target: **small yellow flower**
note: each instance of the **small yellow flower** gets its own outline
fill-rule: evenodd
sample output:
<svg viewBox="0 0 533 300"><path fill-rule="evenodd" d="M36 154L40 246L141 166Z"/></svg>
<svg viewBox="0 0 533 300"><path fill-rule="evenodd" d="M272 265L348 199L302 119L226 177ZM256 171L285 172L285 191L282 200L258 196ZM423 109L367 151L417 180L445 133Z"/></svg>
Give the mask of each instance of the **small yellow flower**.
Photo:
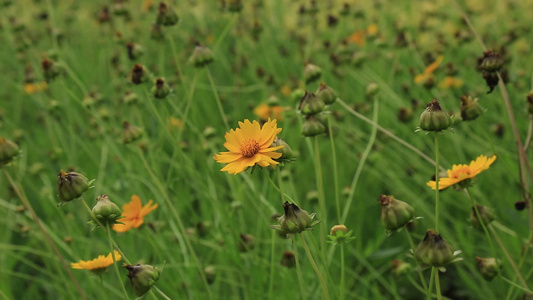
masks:
<svg viewBox="0 0 533 300"><path fill-rule="evenodd" d="M173 117L169 117L168 119L167 117L167 124L169 131L173 131L176 127L178 129L182 129L183 127L183 121L177 118Z"/></svg>
<svg viewBox="0 0 533 300"><path fill-rule="evenodd" d="M453 165L451 170L447 170L448 177L443 178L439 178L439 190L441 190L465 180L471 179L473 178L483 171L488 169L492 163L498 158L495 155L490 158L484 155L480 155L475 161L471 161L470 165L461 164L459 165ZM436 181L430 181L426 184L433 189L436 189Z"/></svg>
<svg viewBox="0 0 533 300"><path fill-rule="evenodd" d="M137 195L133 195L130 202L123 205L122 210L122 216L125 217L118 220L125 224L115 224L112 229L118 232L125 232L133 228L139 228L144 222L144 217L149 213L157 208L159 204L152 205L153 201L151 200L144 206L142 206L141 198Z"/></svg>
<svg viewBox="0 0 533 300"><path fill-rule="evenodd" d="M285 109L283 107L278 105L270 106L265 103L261 103L260 105L255 108L254 109L254 113L260 120L265 121L269 119L270 118L276 119L280 121L282 120L282 113Z"/></svg>
<svg viewBox="0 0 533 300"><path fill-rule="evenodd" d="M463 86L464 82L465 81L461 79L456 77L448 76L438 84L438 87L441 89L454 88L459 88Z"/></svg>
<svg viewBox="0 0 533 300"><path fill-rule="evenodd" d="M443 60L444 59L443 55L439 55L435 61L426 67L426 68L422 74L415 75L414 82L418 84L423 82L428 78L432 76L434 72L439 66Z"/></svg>
<svg viewBox="0 0 533 300"><path fill-rule="evenodd" d="M217 154L213 157L217 162L228 164L220 171L225 171L231 174L237 174L256 164L263 167L273 166L279 163L273 160L280 158L282 154L276 151L284 146L271 147L274 140L277 135L282 129L277 127L277 120L273 120L270 119L261 127L257 121L250 122L247 118L243 122L239 122L239 128L230 131L225 134L226 141L223 146L230 151Z"/></svg>
<svg viewBox="0 0 533 300"><path fill-rule="evenodd" d="M81 260L76 263L71 263L71 267L74 269L82 269L91 271L95 273L99 273L104 271L108 267L113 264L113 258L111 252L106 256L100 255L96 258L92 260L87 261ZM115 260L120 262L121 256L118 251L114 250Z"/></svg>
<svg viewBox="0 0 533 300"><path fill-rule="evenodd" d="M374 23L372 23L367 27L366 31L369 37L370 36L374 36L378 34L379 30L378 25Z"/></svg>
<svg viewBox="0 0 533 300"><path fill-rule="evenodd" d="M48 87L48 85L45 81L38 83L25 83L24 85L24 89L27 94L33 94L46 90Z"/></svg>
<svg viewBox="0 0 533 300"><path fill-rule="evenodd" d="M348 39L349 42L357 44L359 46L363 46L365 43L365 31L361 30L358 30L352 34Z"/></svg>
<svg viewBox="0 0 533 300"><path fill-rule="evenodd" d="M281 89L281 93L285 96L289 96L291 93L291 88L289 86L285 85L283 85Z"/></svg>

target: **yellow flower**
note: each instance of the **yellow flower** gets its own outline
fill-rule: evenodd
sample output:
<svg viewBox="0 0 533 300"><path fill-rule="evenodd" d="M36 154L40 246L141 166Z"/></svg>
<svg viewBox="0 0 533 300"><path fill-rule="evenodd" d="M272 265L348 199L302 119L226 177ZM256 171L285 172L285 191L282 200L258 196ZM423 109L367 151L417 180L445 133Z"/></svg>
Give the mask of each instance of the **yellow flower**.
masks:
<svg viewBox="0 0 533 300"><path fill-rule="evenodd" d="M426 67L426 68L422 74L415 75L414 82L417 83L417 84L423 82L428 78L433 76L433 72L437 69L443 60L444 57L440 54L435 61Z"/></svg>
<svg viewBox="0 0 533 300"><path fill-rule="evenodd" d="M171 117L167 118L167 124L169 131L173 131L175 128L180 129L184 128L183 127L183 122L179 119L174 117Z"/></svg>
<svg viewBox="0 0 533 300"><path fill-rule="evenodd" d="M276 119L280 121L282 120L282 113L285 109L281 106L277 105L270 106L265 103L261 103L260 105L255 108L254 109L254 113L260 120L265 121L270 118Z"/></svg>
<svg viewBox="0 0 533 300"><path fill-rule="evenodd" d="M44 81L43 82L37 83L25 83L24 85L24 89L27 94L34 94L45 90L48 88L48 84Z"/></svg>
<svg viewBox="0 0 533 300"><path fill-rule="evenodd" d="M456 77L448 76L445 79L440 82L438 86L440 89L455 88L459 88L463 86L464 82L465 81L461 79Z"/></svg>
<svg viewBox="0 0 533 300"><path fill-rule="evenodd" d="M441 178L439 180L439 190L441 190L465 180L471 179L473 178L483 171L488 169L492 163L498 158L495 155L489 158L481 154L475 161L471 161L470 165L461 164L459 165L453 165L451 170L447 171L449 177ZM436 189L436 181L430 181L426 184L433 189Z"/></svg>
<svg viewBox="0 0 533 300"><path fill-rule="evenodd" d="M130 202L123 205L122 210L122 214L123 218L119 219L119 221L125 224L115 224L112 229L118 232L125 232L133 228L139 228L144 222L144 217L149 213L157 208L159 204L152 205L153 201L151 200L143 207L139 196L133 195Z"/></svg>
<svg viewBox="0 0 533 300"><path fill-rule="evenodd" d="M106 256L100 255L96 258L92 260L87 261L81 260L76 263L71 263L71 267L74 269L82 269L91 271L97 273L102 272L108 267L113 264L113 258L111 252ZM114 250L115 260L120 262L121 256L118 251Z"/></svg>
<svg viewBox="0 0 533 300"><path fill-rule="evenodd" d="M271 147L274 140L277 135L282 129L277 127L277 121L269 119L261 128L260 124L256 121L250 122L247 118L243 122L239 122L239 128L230 131L225 134L226 141L223 146L230 151L217 154L213 157L217 162L228 164L220 171L225 171L231 174L237 174L256 164L263 167L273 166L279 163L273 160L280 158L282 154L276 151L284 146Z"/></svg>
<svg viewBox="0 0 533 300"><path fill-rule="evenodd" d="M285 96L289 96L291 94L291 90L289 86L285 85L283 85L281 89L281 93Z"/></svg>
<svg viewBox="0 0 533 300"><path fill-rule="evenodd" d="M378 34L379 30L377 24L373 23L367 27L366 31L369 36L374 36Z"/></svg>
<svg viewBox="0 0 533 300"><path fill-rule="evenodd" d="M357 44L359 46L363 46L365 43L365 32L362 30L356 30L349 38L348 36L348 40L349 42Z"/></svg>

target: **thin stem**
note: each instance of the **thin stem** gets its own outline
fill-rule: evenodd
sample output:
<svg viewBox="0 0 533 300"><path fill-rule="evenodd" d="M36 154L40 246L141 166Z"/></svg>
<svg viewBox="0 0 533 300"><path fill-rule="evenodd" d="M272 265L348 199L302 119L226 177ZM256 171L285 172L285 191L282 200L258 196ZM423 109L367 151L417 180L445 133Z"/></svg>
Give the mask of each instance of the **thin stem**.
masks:
<svg viewBox="0 0 533 300"><path fill-rule="evenodd" d="M318 278L321 284L324 294L326 300L329 300L330 298L326 283L325 282L323 277L311 254L304 237L303 234L299 234L302 241L302 244L310 262L317 275Z"/></svg>
<svg viewBox="0 0 533 300"><path fill-rule="evenodd" d="M123 291L125 300L128 300L129 298L128 294L124 285L124 283L120 274L115 256L113 244L113 241L111 237L111 228L109 224L107 224L105 228L105 229L107 233L109 244L109 246L111 250L111 254L113 261L114 268L117 278L119 281Z"/></svg>
<svg viewBox="0 0 533 300"><path fill-rule="evenodd" d="M415 264L416 263L419 276L422 286L426 294L426 296L427 300L431 300L431 291L428 287L422 271L419 265L417 260L415 260ZM404 230L406 233L409 243L410 246L413 251L415 251L415 246L411 236L409 232L405 227Z"/></svg>
<svg viewBox="0 0 533 300"><path fill-rule="evenodd" d="M300 265L299 261L299 257L298 250L296 245L295 236L291 237L295 258L296 267L297 273L298 282L300 291L300 293L302 300L304 300L306 299L305 294L305 290L303 286L303 279Z"/></svg>
<svg viewBox="0 0 533 300"><path fill-rule="evenodd" d="M436 162L435 169L435 179L436 183L435 194L435 230L438 234L439 230L439 196L440 192L439 187L439 149L438 138L438 134L439 133L435 132L435 162Z"/></svg>
<svg viewBox="0 0 533 300"><path fill-rule="evenodd" d="M275 256L275 242L276 234L275 230L272 230L271 241L271 250L270 271L269 281L268 294L268 299L273 299L273 295L274 277Z"/></svg>
<svg viewBox="0 0 533 300"><path fill-rule="evenodd" d="M465 192L472 203L473 204L473 208L477 218L480 223L485 234L489 242L489 244L493 253L493 256L496 257L497 255L492 239L488 230L487 227L488 224L485 224L479 212L476 201L473 198L470 193L468 188L465 188Z"/></svg>
<svg viewBox="0 0 533 300"><path fill-rule="evenodd" d="M218 48L229 32L233 25L237 19L238 18L238 14L235 13L225 27L219 37L216 41L213 47L213 52L216 53L217 53Z"/></svg>
<svg viewBox="0 0 533 300"><path fill-rule="evenodd" d="M355 111L351 108L343 101L341 99L337 99L338 102L351 114L365 122L376 127L380 131L391 138L407 148L412 151L416 154L430 163L434 165L437 163L421 151L404 140L395 135L391 132L369 119L363 115ZM441 169L445 171L444 167Z"/></svg>
<svg viewBox="0 0 533 300"><path fill-rule="evenodd" d="M340 300L344 300L345 298L345 262L344 247L344 243L341 243L340 248L341 256L340 260L341 264L341 269L340 288L340 293L339 298Z"/></svg>
<svg viewBox="0 0 533 300"><path fill-rule="evenodd" d="M341 209L339 191L339 186L338 173L335 143L334 140L332 129L331 121L332 117L330 115L327 120L328 126L328 133L331 147L331 151L333 170L334 189L335 201L336 205L337 219L340 225L341 219Z"/></svg>
<svg viewBox="0 0 533 300"><path fill-rule="evenodd" d="M530 118L529 123L527 135L526 139L523 146L524 151L527 151L531 143L533 130L533 118Z"/></svg>
<svg viewBox="0 0 533 300"><path fill-rule="evenodd" d="M210 70L206 66L206 71L213 93L215 97L219 112L224 123L226 129L230 129L229 124L225 113L219 96L213 79Z"/></svg>
<svg viewBox="0 0 533 300"><path fill-rule="evenodd" d="M177 142L178 144L181 140L181 137L184 130L187 125L186 125L188 117L189 112L191 105L194 93L196 87L197 77L197 71L195 71L191 85L191 88L188 96L187 101L183 115L182 120L183 118L182 126L179 130Z"/></svg>
<svg viewBox="0 0 533 300"><path fill-rule="evenodd" d="M158 288L156 286L152 286L152 289L156 289L154 290L159 293L163 298L167 300L171 300L171 298L170 298L165 294Z"/></svg>
<svg viewBox="0 0 533 300"><path fill-rule="evenodd" d="M322 261L326 261L326 238L327 210L324 195L324 190L323 183L321 162L319 142L318 139L318 134L314 141L316 169L315 171L316 177L316 182L318 193L318 198L321 215L322 220L320 224L320 246Z"/></svg>
<svg viewBox="0 0 533 300"><path fill-rule="evenodd" d="M440 283L439 270L434 267L433 267L435 270L435 283L437 298L438 300L442 300L442 296L441 292Z"/></svg>
<svg viewBox="0 0 533 300"><path fill-rule="evenodd" d="M435 267L432 267L431 270L429 286L428 288L430 292L431 291L433 290L433 286L435 281L435 271L437 271Z"/></svg>
<svg viewBox="0 0 533 300"><path fill-rule="evenodd" d="M49 235L46 231L30 203L24 193L14 181L6 169L4 168L3 170L10 184L20 200L22 201L24 206L30 211L32 218L37 225L44 236L47 242L52 248L54 252L60 260L64 268L67 272L70 278L74 284L76 288L82 299L87 299L86 296L78 282L71 271L64 258L61 254L56 246L53 242Z"/></svg>

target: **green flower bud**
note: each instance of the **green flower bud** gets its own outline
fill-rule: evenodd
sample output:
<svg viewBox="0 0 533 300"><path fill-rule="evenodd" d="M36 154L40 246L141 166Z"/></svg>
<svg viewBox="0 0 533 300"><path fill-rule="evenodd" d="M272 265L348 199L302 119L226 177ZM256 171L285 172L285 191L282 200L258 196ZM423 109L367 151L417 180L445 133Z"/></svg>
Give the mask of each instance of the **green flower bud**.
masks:
<svg viewBox="0 0 533 300"><path fill-rule="evenodd" d="M279 100L275 95L270 95L266 101L266 104L270 107L274 106L278 106L280 105L280 101Z"/></svg>
<svg viewBox="0 0 533 300"><path fill-rule="evenodd" d="M50 81L52 80L60 74L60 68L57 63L47 58L44 58L41 62L42 70L43 68L43 73L45 80L49 82Z"/></svg>
<svg viewBox="0 0 533 300"><path fill-rule="evenodd" d="M282 153L282 156L279 158L275 160L279 161L293 161L296 157L295 153L294 153L289 145L282 139L278 137L276 137L271 147L284 146L280 149L276 150L276 152Z"/></svg>
<svg viewBox="0 0 533 300"><path fill-rule="evenodd" d="M156 19L156 23L160 25L167 26L171 26L176 24L179 20L179 18L177 14L173 8L165 3L166 2L161 2L158 8L158 11Z"/></svg>
<svg viewBox="0 0 533 300"><path fill-rule="evenodd" d="M314 93L306 91L305 94L301 100L300 104L298 109L304 114L308 116L310 115L314 115L323 111L325 104L323 100L315 95Z"/></svg>
<svg viewBox="0 0 533 300"><path fill-rule="evenodd" d="M448 128L452 125L452 120L446 111L442 110L437 99L434 98L432 102L428 103L425 110L420 116L419 129L426 131L440 131L444 130Z"/></svg>
<svg viewBox="0 0 533 300"><path fill-rule="evenodd" d="M470 215L470 221L474 228L478 229L482 229L483 227L481 221L486 226L495 219L494 209L485 206L477 205L473 207ZM479 218L477 214L478 212L479 214ZM477 207L477 212L475 211Z"/></svg>
<svg viewBox="0 0 533 300"><path fill-rule="evenodd" d="M214 59L212 51L201 43L197 42L195 47L193 51L193 53L189 59L189 62L193 64L194 66L198 68L206 66L214 61Z"/></svg>
<svg viewBox="0 0 533 300"><path fill-rule="evenodd" d="M405 261L395 259L395 260L392 261L392 273L396 276L402 276L412 271L412 267L409 263L403 262Z"/></svg>
<svg viewBox="0 0 533 300"><path fill-rule="evenodd" d="M292 91L290 95L291 100L295 102L297 101L301 101L301 99L305 96L306 92L305 90L301 89L296 89Z"/></svg>
<svg viewBox="0 0 533 300"><path fill-rule="evenodd" d="M131 42L128 42L126 45L128 56L130 60L135 60L137 59L144 54L144 52L143 48L139 44Z"/></svg>
<svg viewBox="0 0 533 300"><path fill-rule="evenodd" d="M495 277L496 277L502 268L503 266L501 260L496 258L484 258L476 257L475 259L478 265L478 268L481 274L485 280L490 281Z"/></svg>
<svg viewBox="0 0 533 300"><path fill-rule="evenodd" d="M331 240L327 242L332 244L336 245L349 242L356 238L352 237L351 238L352 231L348 231L348 228L344 225L340 224L342 225L336 225L332 227L330 231L330 235L327 237Z"/></svg>
<svg viewBox="0 0 533 300"><path fill-rule="evenodd" d="M11 141L2 137L0 137L0 167L1 167L6 164L13 160L14 157L19 154L19 149L18 145Z"/></svg>
<svg viewBox="0 0 533 300"><path fill-rule="evenodd" d="M103 195L99 196L97 200L97 204L93 207L92 211L95 215L98 220L102 225L107 226L107 225L111 226L117 222L117 218L118 220L121 216L121 209L114 203L109 199L107 195Z"/></svg>
<svg viewBox="0 0 533 300"><path fill-rule="evenodd" d="M127 144L137 140L142 136L143 130L140 128L136 126L130 124L129 122L123 121L123 123L122 140L124 144Z"/></svg>
<svg viewBox="0 0 533 300"><path fill-rule="evenodd" d="M63 202L67 202L79 197L86 191L89 189L91 181L81 174L76 172L69 172L67 173L61 170L58 176L57 186L59 199Z"/></svg>
<svg viewBox="0 0 533 300"><path fill-rule="evenodd" d="M306 83L309 83L315 81L321 77L322 72L321 68L313 64L309 63L307 63L304 68L304 78Z"/></svg>
<svg viewBox="0 0 533 300"><path fill-rule="evenodd" d="M461 107L460 105L461 113L461 117L463 121L467 121L474 120L482 114L483 114L484 110L479 104L477 98L473 99L469 96L462 96L460 97L461 103Z"/></svg>
<svg viewBox="0 0 533 300"><path fill-rule="evenodd" d="M249 234L240 234L240 240L237 246L238 250L241 252L247 252L251 250L255 247L255 238L253 235Z"/></svg>
<svg viewBox="0 0 533 300"><path fill-rule="evenodd" d="M139 99L137 94L133 92L129 91L126 91L121 99L121 101L125 104L132 104L137 102L138 100Z"/></svg>
<svg viewBox="0 0 533 300"><path fill-rule="evenodd" d="M405 123L406 123L412 120L413 116L413 111L411 108L405 107L403 107L399 109L398 114L398 118L400 122Z"/></svg>
<svg viewBox="0 0 533 300"><path fill-rule="evenodd" d="M151 92L154 96L155 97L159 99L163 99L171 92L170 88L166 82L164 78L157 78L154 82L154 86L152 87Z"/></svg>
<svg viewBox="0 0 533 300"><path fill-rule="evenodd" d="M330 87L323 82L321 82L320 86L316 92L316 94L326 105L330 105L334 103L336 101L337 97L336 92Z"/></svg>
<svg viewBox="0 0 533 300"><path fill-rule="evenodd" d="M439 235L433 230L428 230L423 241L422 242L415 251L414 255L417 260L421 263L423 267L427 267L431 266L438 267L444 266L452 260L454 256L454 251L452 247Z"/></svg>
<svg viewBox="0 0 533 300"><path fill-rule="evenodd" d="M213 284L216 278L216 270L214 266L208 266L204 268L204 273L208 284Z"/></svg>
<svg viewBox="0 0 533 300"><path fill-rule="evenodd" d="M383 225L387 231L393 231L401 228L414 218L414 208L408 204L400 200L395 199L393 196L380 195L378 200L381 204L381 221Z"/></svg>
<svg viewBox="0 0 533 300"><path fill-rule="evenodd" d="M144 66L140 64L135 64L132 69L127 75L127 80L132 83L137 85L148 81L150 76L148 69Z"/></svg>
<svg viewBox="0 0 533 300"><path fill-rule="evenodd" d="M367 55L363 52L359 51L354 53L353 54L351 58L351 64L356 67L360 67L365 60L366 62Z"/></svg>
<svg viewBox="0 0 533 300"><path fill-rule="evenodd" d="M149 265L139 264L134 265L126 265L125 267L129 272L128 276L132 285L134 291L137 296L140 297L147 293L150 289L158 280L160 276L161 272L160 268Z"/></svg>
<svg viewBox="0 0 533 300"><path fill-rule="evenodd" d="M165 35L164 34L162 26L156 23L153 23L150 32L150 38L157 41L161 41L164 40Z"/></svg>
<svg viewBox="0 0 533 300"><path fill-rule="evenodd" d="M372 82L367 85L365 92L366 96L369 98L373 97L379 90L379 85L376 83Z"/></svg>
<svg viewBox="0 0 533 300"><path fill-rule="evenodd" d="M302 133L305 137L309 137L324 133L326 129L322 122L321 122L313 116L308 116L305 121L302 127Z"/></svg>
<svg viewBox="0 0 533 300"><path fill-rule="evenodd" d="M315 218L315 213L311 214L304 210L300 209L297 205L287 202L284 202L284 208L285 214L278 218L279 225L275 225L271 227L282 232L284 234L294 234L299 233L305 230L312 230L314 225L320 221L313 221L314 216Z"/></svg>
<svg viewBox="0 0 533 300"><path fill-rule="evenodd" d="M502 67L504 62L500 54L499 53L495 53L493 50L489 50L484 52L483 57L480 58L479 68L484 71L489 72L495 72L499 71Z"/></svg>
<svg viewBox="0 0 533 300"><path fill-rule="evenodd" d="M296 261L294 252L290 251L285 251L283 254L281 261L281 265L288 268L292 268L296 266Z"/></svg>

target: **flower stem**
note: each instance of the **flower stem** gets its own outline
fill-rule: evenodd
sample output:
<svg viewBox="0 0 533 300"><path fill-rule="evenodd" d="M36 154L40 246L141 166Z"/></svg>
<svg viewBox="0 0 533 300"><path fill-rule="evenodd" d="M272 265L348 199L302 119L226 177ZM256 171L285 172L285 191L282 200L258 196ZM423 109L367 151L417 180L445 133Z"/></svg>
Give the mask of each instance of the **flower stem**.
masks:
<svg viewBox="0 0 533 300"><path fill-rule="evenodd" d="M341 209L339 193L339 185L337 165L337 161L335 147L334 137L333 137L331 121L332 117L330 115L327 120L328 126L328 132L331 148L331 150L333 169L334 191L336 207L337 218L340 225L341 219Z"/></svg>
<svg viewBox="0 0 533 300"><path fill-rule="evenodd" d="M216 100L217 105L219 110L219 112L224 123L226 129L229 129L230 127L225 113L219 96L213 79L210 70L206 66L206 73L210 82L211 87Z"/></svg>
<svg viewBox="0 0 533 300"><path fill-rule="evenodd" d="M431 300L431 291L428 287L425 278L424 278L422 270L421 270L417 260L415 258L415 263L416 263L420 280L423 288L426 293L426 296L427 300ZM413 251L415 251L415 246L411 236L409 232L405 227L404 230L406 233L410 246Z"/></svg>
<svg viewBox="0 0 533 300"><path fill-rule="evenodd" d="M297 272L298 283L299 285L300 293L302 300L304 300L306 299L305 294L305 290L303 286L303 279L300 265L299 260L298 250L296 244L294 236L290 239L292 239L293 248L295 257L296 268Z"/></svg>
<svg viewBox="0 0 533 300"><path fill-rule="evenodd" d="M344 243L341 243L340 248L341 255L340 259L341 265L341 269L340 288L339 286L340 292L339 299L342 300L346 299L345 298L345 262L344 247Z"/></svg>
<svg viewBox="0 0 533 300"><path fill-rule="evenodd" d="M274 283L274 276L275 256L275 242L276 234L275 230L272 230L271 241L271 250L270 271L269 281L268 292L268 299L273 299L273 293L272 295Z"/></svg>
<svg viewBox="0 0 533 300"><path fill-rule="evenodd" d="M435 230L438 234L439 232L439 196L440 192L439 187L439 149L438 138L438 134L439 133L435 132L435 163L436 161L435 168L435 179L436 183L435 194Z"/></svg>
<svg viewBox="0 0 533 300"><path fill-rule="evenodd" d="M302 244L310 262L312 266L315 271L320 282L323 290L325 299L329 300L330 298L327 286L321 273L312 256L306 242L304 237L303 234L299 234L302 241Z"/></svg>
<svg viewBox="0 0 533 300"><path fill-rule="evenodd" d="M471 200L476 216L479 221L486 236L489 242L490 247L494 257L497 257L497 255L492 239L488 230L487 227L488 224L485 224L485 223L482 219L476 202L471 195L468 188L465 188L465 192L470 200ZM498 272L501 276L501 271L500 273L498 269Z"/></svg>
<svg viewBox="0 0 533 300"><path fill-rule="evenodd" d="M157 293L158 292L165 300L171 300L171 298L170 298L165 294L158 288L156 286L152 286L152 289L155 289Z"/></svg>
<svg viewBox="0 0 533 300"><path fill-rule="evenodd" d="M435 285L436 289L437 299L440 300L442 299L440 283L439 270L437 268L433 267L434 270L435 268Z"/></svg>
<svg viewBox="0 0 533 300"><path fill-rule="evenodd" d="M56 246L53 242L49 235L46 231L34 210L23 191L13 180L8 171L4 168L4 172L10 184L20 200L22 201L24 206L30 211L32 218L39 228L45 238L47 242L51 247L56 255L60 259L61 263L71 279L75 286L82 299L87 299L85 294L81 288L78 282L72 273L64 258L61 254Z"/></svg>
<svg viewBox="0 0 533 300"><path fill-rule="evenodd" d="M315 146L316 176L316 182L318 193L318 197L319 205L321 213L320 233L320 245L322 261L326 261L326 238L327 210L324 195L322 172L320 153L320 149L319 145L318 136L315 136Z"/></svg>
<svg viewBox="0 0 533 300"><path fill-rule="evenodd" d="M109 224L107 224L106 228L109 244L109 246L111 250L111 254L113 261L114 269L123 291L126 300L128 300L129 299L128 294L125 287L118 268L117 262L115 256L113 244L113 241L111 237L111 228Z"/></svg>

